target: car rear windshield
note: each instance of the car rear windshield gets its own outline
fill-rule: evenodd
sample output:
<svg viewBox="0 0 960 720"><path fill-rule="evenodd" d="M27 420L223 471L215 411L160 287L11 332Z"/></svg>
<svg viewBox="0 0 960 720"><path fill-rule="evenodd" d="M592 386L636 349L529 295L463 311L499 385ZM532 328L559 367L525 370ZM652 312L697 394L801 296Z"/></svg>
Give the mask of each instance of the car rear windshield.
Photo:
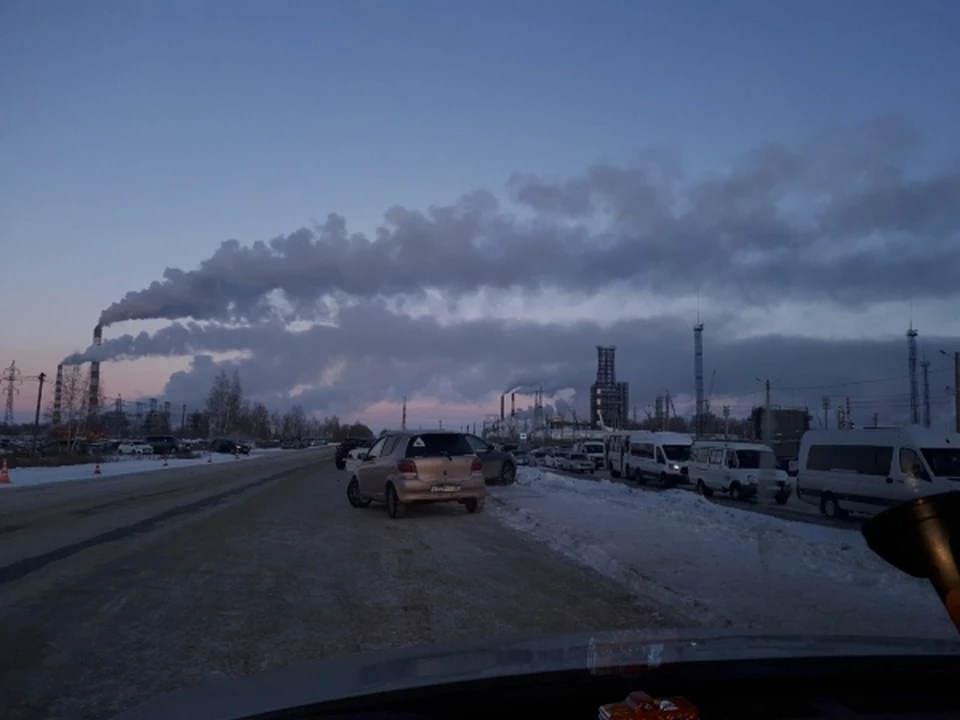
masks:
<svg viewBox="0 0 960 720"><path fill-rule="evenodd" d="M412 437L408 443L406 451L406 458L429 457L442 456L447 457L473 455L475 452L465 435L453 433L427 433Z"/></svg>

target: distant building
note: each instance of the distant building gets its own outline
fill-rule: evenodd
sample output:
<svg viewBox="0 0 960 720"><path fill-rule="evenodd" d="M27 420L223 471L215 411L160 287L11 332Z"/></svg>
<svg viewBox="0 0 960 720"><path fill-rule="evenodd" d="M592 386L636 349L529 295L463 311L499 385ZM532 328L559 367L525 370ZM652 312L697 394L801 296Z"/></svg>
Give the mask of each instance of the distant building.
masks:
<svg viewBox="0 0 960 720"><path fill-rule="evenodd" d="M625 382L617 382L615 367L615 346L597 346L598 357L596 382L590 386L590 422L595 428L602 423L614 427L624 427L628 420L629 398L629 384Z"/></svg>

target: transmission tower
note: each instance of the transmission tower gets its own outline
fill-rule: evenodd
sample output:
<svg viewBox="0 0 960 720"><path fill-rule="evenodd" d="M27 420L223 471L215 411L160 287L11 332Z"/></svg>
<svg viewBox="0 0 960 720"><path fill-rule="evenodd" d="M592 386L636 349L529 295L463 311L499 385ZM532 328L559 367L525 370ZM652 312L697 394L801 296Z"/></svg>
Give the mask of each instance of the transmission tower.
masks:
<svg viewBox="0 0 960 720"><path fill-rule="evenodd" d="M10 366L4 369L3 379L5 395L5 405L4 424L11 425L14 421L14 396L19 393L19 385L22 383L20 370L16 367L14 362L13 361Z"/></svg>

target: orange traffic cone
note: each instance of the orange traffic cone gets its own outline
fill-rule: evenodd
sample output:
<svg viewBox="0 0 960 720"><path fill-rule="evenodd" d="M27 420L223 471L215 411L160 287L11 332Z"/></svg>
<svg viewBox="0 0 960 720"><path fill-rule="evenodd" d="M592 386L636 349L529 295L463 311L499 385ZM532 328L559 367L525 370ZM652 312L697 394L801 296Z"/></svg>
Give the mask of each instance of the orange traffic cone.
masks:
<svg viewBox="0 0 960 720"><path fill-rule="evenodd" d="M94 473L92 474L97 475L101 475L100 464L98 461L95 465Z"/></svg>
<svg viewBox="0 0 960 720"><path fill-rule="evenodd" d="M5 458L0 465L0 484L11 484L7 462Z"/></svg>

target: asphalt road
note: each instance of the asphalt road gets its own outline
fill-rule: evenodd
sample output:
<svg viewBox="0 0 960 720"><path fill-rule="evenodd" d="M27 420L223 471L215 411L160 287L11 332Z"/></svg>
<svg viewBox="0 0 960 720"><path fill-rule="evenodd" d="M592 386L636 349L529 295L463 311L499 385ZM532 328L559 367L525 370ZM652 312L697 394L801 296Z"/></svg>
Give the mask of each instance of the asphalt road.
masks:
<svg viewBox="0 0 960 720"><path fill-rule="evenodd" d="M692 621L653 601L640 603L610 581L507 528L486 512L470 516L459 504L414 508L403 520L391 521L382 508L352 509L345 499L346 474L333 469L332 450L307 450L261 460L4 492L0 509L0 717L10 720L25 718L106 718L155 696L221 675L234 676L381 649L450 641L591 630L690 626Z"/></svg>

